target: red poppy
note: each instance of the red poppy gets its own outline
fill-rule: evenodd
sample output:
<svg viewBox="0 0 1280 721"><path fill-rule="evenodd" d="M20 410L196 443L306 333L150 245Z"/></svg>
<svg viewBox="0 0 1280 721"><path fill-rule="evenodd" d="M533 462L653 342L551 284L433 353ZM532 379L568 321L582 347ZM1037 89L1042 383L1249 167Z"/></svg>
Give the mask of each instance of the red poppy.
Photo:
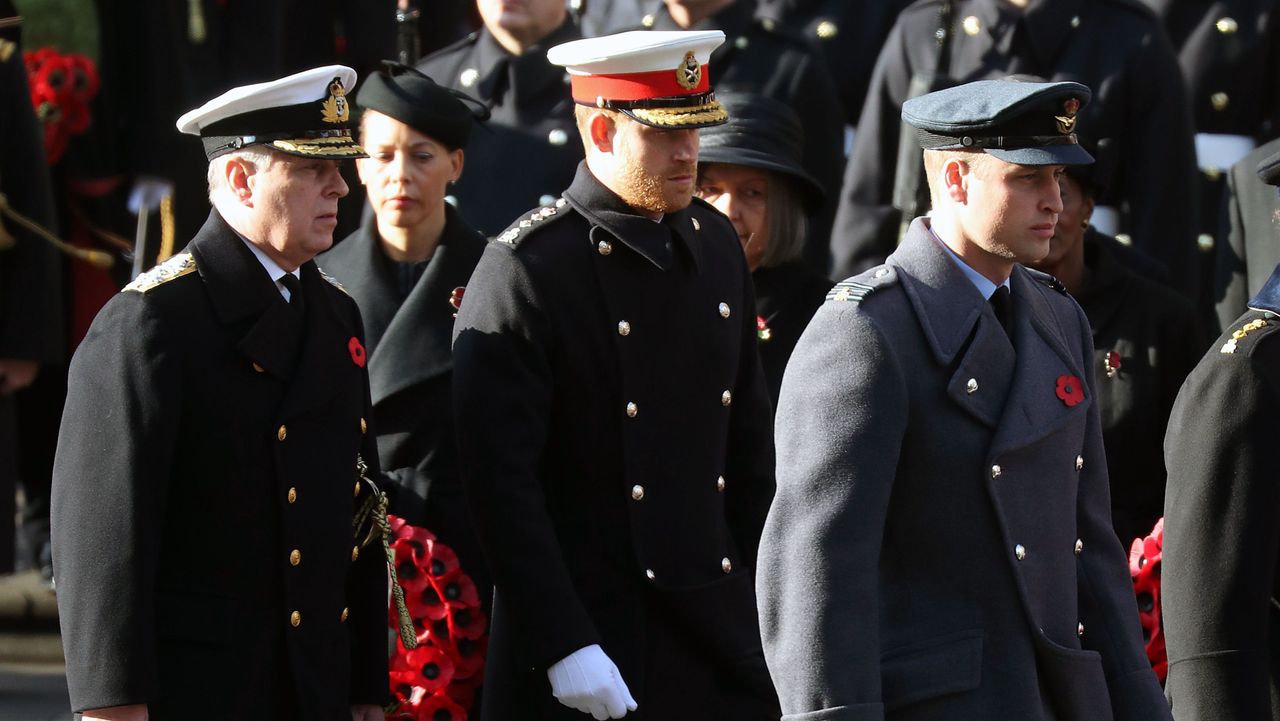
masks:
<svg viewBox="0 0 1280 721"><path fill-rule="evenodd" d="M414 687L423 689L429 695L448 686L454 675L454 664L451 658L439 648L429 645L421 645L403 654L397 654L392 660L389 670L393 683L411 683Z"/></svg>
<svg viewBox="0 0 1280 721"><path fill-rule="evenodd" d="M454 665L454 678L459 679L480 679L485 665L485 659L487 648L487 637L475 640L460 638L455 643L442 645L442 650L449 655Z"/></svg>
<svg viewBox="0 0 1280 721"><path fill-rule="evenodd" d="M446 616L448 609L437 588L428 582L421 587L412 591L405 589L405 600L407 609L414 620L415 626L419 631L419 643L423 642L426 631L425 624L429 622L442 621ZM427 574L421 574L425 578Z"/></svg>
<svg viewBox="0 0 1280 721"><path fill-rule="evenodd" d="M471 608L479 605L479 595L474 582L458 568L443 575L431 577L431 582L444 602L451 608Z"/></svg>
<svg viewBox="0 0 1280 721"><path fill-rule="evenodd" d="M420 707L418 714L418 721L466 721L468 712L443 693L436 693L426 699Z"/></svg>
<svg viewBox="0 0 1280 721"><path fill-rule="evenodd" d="M399 581L407 596L412 592L420 591L429 585L429 578L422 570L420 561L425 551L425 544L416 539L410 537L398 539L392 547L394 553L397 576Z"/></svg>
<svg viewBox="0 0 1280 721"><path fill-rule="evenodd" d="M1112 378L1119 372L1122 363L1122 359L1119 353L1115 351L1111 351L1107 353L1104 362L1104 367L1108 378Z"/></svg>
<svg viewBox="0 0 1280 721"><path fill-rule="evenodd" d="M1133 541L1130 552L1130 570L1133 581L1147 658L1159 680L1163 683L1167 677L1168 665L1162 618L1161 589L1161 569L1163 530L1163 518L1157 521L1150 535Z"/></svg>
<svg viewBox="0 0 1280 721"><path fill-rule="evenodd" d="M456 554L451 548L437 540L433 539L427 546L429 574L434 578L442 577L459 569L459 561Z"/></svg>
<svg viewBox="0 0 1280 721"><path fill-rule="evenodd" d="M478 605L474 607L450 608L446 616L450 637L456 639L464 638L474 640L482 637L486 629L486 616Z"/></svg>
<svg viewBox="0 0 1280 721"><path fill-rule="evenodd" d="M1056 385L1056 395L1063 403L1069 407L1073 407L1084 400L1084 392L1080 379L1074 376L1065 375L1058 377Z"/></svg>
<svg viewBox="0 0 1280 721"><path fill-rule="evenodd" d="M455 287L451 292L449 299L449 303L455 310L460 310L461 305L465 292L465 287Z"/></svg>
<svg viewBox="0 0 1280 721"><path fill-rule="evenodd" d="M359 368L364 368L366 363L366 353L365 349L358 338L354 336L348 341L348 349L351 355L353 361Z"/></svg>
<svg viewBox="0 0 1280 721"><path fill-rule="evenodd" d="M771 340L772 334L771 328L767 324L766 320L763 316L757 315L756 322L758 339L763 342Z"/></svg>

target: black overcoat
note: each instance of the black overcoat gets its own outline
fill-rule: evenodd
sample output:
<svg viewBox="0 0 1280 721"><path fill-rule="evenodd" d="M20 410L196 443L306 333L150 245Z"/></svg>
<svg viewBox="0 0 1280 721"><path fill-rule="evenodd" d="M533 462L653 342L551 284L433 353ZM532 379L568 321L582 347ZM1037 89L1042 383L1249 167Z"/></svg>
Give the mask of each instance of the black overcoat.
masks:
<svg viewBox="0 0 1280 721"><path fill-rule="evenodd" d="M52 543L71 704L75 711L145 702L153 719L285 718L348 721L352 703L381 703L388 696L386 555L376 545L355 551L351 519L370 490L356 479L358 454L377 472L374 436L365 433L370 409L359 313L354 301L322 276L311 261L301 267L306 316L299 320L251 252L215 211L186 251L141 277L105 305L73 358L53 480Z"/></svg>
<svg viewBox="0 0 1280 721"><path fill-rule="evenodd" d="M442 85L459 90L483 101L493 114L482 126L474 129L465 148L466 172L448 191L467 222L489 237L499 233L529 207L551 203L571 181L584 152L574 119L574 106L565 69L551 64L545 56L550 47L582 37L572 19L567 19L560 27L520 56L511 56L485 28L423 59L416 67Z"/></svg>
<svg viewBox="0 0 1280 721"><path fill-rule="evenodd" d="M1195 244L1196 171L1192 127L1176 56L1153 13L1135 0L1038 0L1022 13L1001 0L959 0L955 3L949 79L943 86L1027 72L1052 81L1078 81L1093 90L1092 101L1082 109L1076 131L1096 145L1097 173L1106 179L1106 189L1098 199L1100 206L1127 207L1127 221L1120 227L1142 249L1168 267L1174 286L1189 296L1197 285L1200 257ZM892 205L902 109L914 73L931 79L937 66L940 0L921 0L902 11L881 52L858 127L858 138L848 164L832 237L833 277L850 275L882 261L895 247L902 217Z"/></svg>
<svg viewBox="0 0 1280 721"><path fill-rule="evenodd" d="M789 262L778 266L758 268L751 274L756 296L757 324L763 323L763 327L758 327L759 351L771 402L776 405L785 367L796 344L813 315L822 304L833 283L825 277L814 272L800 262Z"/></svg>
<svg viewBox="0 0 1280 721"><path fill-rule="evenodd" d="M630 719L776 719L776 704L761 655L752 582L756 543L772 492L770 411L756 350L754 302L746 261L728 220L701 200L657 223L637 215L583 167L558 204L526 218L488 246L473 276L454 332L455 399L463 477L496 585L484 700L485 720L582 719L551 696L546 669L578 648L598 643L616 664L640 708Z"/></svg>
<svg viewBox="0 0 1280 721"><path fill-rule="evenodd" d="M1276 449L1280 417L1280 276L1278 272L1249 303L1249 307L1211 346L1179 392L1164 445L1169 474L1166 496L1161 597L1169 667L1166 689L1176 721L1280 721L1280 633L1275 624L1280 587L1280 498L1277 494L1280 464Z"/></svg>
<svg viewBox="0 0 1280 721"><path fill-rule="evenodd" d="M456 210L446 204L446 222L440 243L406 297L402 295L398 266L382 252L374 218L317 260L319 266L339 280L360 306L368 343L370 383L381 469L389 479L390 512L428 529L457 552L464 571L476 582L483 602L488 607L490 585L466 505L458 467L452 396L452 338L455 308L450 301L457 289L465 287L484 249L486 239L464 222Z"/></svg>
<svg viewBox="0 0 1280 721"><path fill-rule="evenodd" d="M1013 267L1011 336L1007 336L983 298L919 217L887 264L836 286L801 338L785 375L776 421L778 455L777 494L761 540L757 585L765 651L786 719L806 721L1168 720L1168 710L1142 648L1136 605L1125 556L1111 528L1089 327L1083 312L1050 277Z"/></svg>

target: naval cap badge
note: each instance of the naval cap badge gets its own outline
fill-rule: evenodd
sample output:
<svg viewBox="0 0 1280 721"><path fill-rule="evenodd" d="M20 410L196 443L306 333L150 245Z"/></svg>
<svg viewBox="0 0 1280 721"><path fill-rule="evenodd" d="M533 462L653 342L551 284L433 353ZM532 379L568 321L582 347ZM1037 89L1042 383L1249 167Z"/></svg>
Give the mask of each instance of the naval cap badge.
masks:
<svg viewBox="0 0 1280 721"><path fill-rule="evenodd" d="M348 102L343 84L340 78L334 77L329 86L329 95L322 103L322 121L328 123L344 123L348 121L350 115Z"/></svg>

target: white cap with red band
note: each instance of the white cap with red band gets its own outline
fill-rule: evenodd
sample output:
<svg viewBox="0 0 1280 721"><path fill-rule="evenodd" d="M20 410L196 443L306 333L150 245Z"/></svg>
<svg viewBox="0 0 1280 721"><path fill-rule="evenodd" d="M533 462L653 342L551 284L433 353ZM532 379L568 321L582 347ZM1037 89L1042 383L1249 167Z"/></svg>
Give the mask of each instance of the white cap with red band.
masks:
<svg viewBox="0 0 1280 721"><path fill-rule="evenodd" d="M570 75L573 98L577 104L617 110L644 124L658 128L694 128L721 124L727 120L727 114L715 99L709 83L709 60L712 51L724 42L724 32L717 31L635 31L574 41L553 47L546 54L552 64L565 67Z"/></svg>

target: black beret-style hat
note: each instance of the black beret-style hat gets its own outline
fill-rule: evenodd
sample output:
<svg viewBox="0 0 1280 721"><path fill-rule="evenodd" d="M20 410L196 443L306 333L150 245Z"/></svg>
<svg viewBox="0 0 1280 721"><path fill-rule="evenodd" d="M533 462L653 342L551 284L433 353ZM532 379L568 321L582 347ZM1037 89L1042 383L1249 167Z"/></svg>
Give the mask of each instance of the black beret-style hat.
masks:
<svg viewBox="0 0 1280 721"><path fill-rule="evenodd" d="M1087 86L1072 82L1029 82L1012 79L978 81L929 93L907 101L902 108L902 120L915 128L922 148L937 150L979 149L1009 163L1032 166L1089 164L1095 159L1079 144L1075 129L1078 112L1090 101L1091 93Z"/></svg>
<svg viewBox="0 0 1280 721"><path fill-rule="evenodd" d="M384 61L384 69L367 77L356 96L356 105L362 110L372 110L393 118L438 141L451 150L466 146L474 121L488 119L489 110L479 101L463 93L437 84L434 80L411 67L391 61Z"/></svg>
<svg viewBox="0 0 1280 721"><path fill-rule="evenodd" d="M799 118L789 106L762 95L736 92L719 93L719 101L730 116L726 124L705 128L700 131L699 162L733 164L781 173L797 182L808 215L812 215L820 209L825 198L823 188L800 164L803 150L803 130Z"/></svg>

